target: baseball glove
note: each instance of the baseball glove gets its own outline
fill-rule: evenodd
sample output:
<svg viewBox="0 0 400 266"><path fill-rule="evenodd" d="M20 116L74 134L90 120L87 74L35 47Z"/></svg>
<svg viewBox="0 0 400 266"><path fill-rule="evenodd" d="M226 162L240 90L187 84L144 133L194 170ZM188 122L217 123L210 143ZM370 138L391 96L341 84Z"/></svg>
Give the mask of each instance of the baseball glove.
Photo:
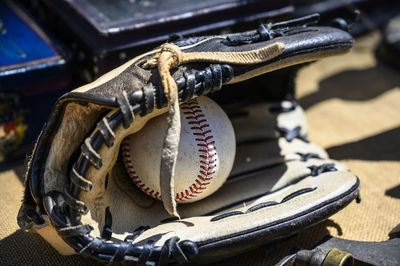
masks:
<svg viewBox="0 0 400 266"><path fill-rule="evenodd" d="M135 58L91 83L67 93L59 99L37 142L28 166L25 184L26 190L18 218L19 227L36 231L63 255L80 253L97 259L102 262L128 262L147 265L157 265L211 262L289 236L320 222L341 209L358 195L359 181L345 166L329 159L324 150L307 140L307 127L302 110L292 99L269 103L264 102L245 104L245 100L225 106L236 135L236 158L229 178L217 192L202 200L188 204L176 205L173 185L180 125L179 102L186 102L202 95L210 95L218 90L219 97L229 96L229 84L238 83L271 71L345 52L351 49L353 41L349 34L338 28L316 26L318 15L274 24L262 25L255 31L229 35L190 38L167 44ZM160 175L162 202L143 193L129 178L121 158L121 143L125 137L141 130L148 120L167 112L168 126L165 135L161 157ZM242 88L243 99L252 92L251 88Z"/></svg>

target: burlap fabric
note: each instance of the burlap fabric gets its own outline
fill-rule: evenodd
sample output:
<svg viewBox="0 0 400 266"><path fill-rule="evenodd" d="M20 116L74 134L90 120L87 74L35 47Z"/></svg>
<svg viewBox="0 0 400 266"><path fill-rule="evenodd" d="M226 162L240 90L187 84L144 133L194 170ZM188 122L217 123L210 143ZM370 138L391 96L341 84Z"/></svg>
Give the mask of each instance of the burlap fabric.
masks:
<svg viewBox="0 0 400 266"><path fill-rule="evenodd" d="M354 50L344 57L337 57L325 59L301 70L297 79L297 96L301 105L305 108L309 124L309 136L312 141L323 146L332 158L342 161L360 178L362 203L358 204L354 202L342 211L321 224L308 230L284 243L262 248L218 264L219 265L269 265L276 262L294 247L310 248L327 234L349 239L369 241L386 241L388 232L400 222L400 82L400 73L376 61L374 52L379 40L379 33L373 33L357 40ZM23 177L25 167L20 162L0 171L0 265L93 265L95 261L76 256L64 257L57 254L39 235L18 230L16 218L23 192Z"/></svg>

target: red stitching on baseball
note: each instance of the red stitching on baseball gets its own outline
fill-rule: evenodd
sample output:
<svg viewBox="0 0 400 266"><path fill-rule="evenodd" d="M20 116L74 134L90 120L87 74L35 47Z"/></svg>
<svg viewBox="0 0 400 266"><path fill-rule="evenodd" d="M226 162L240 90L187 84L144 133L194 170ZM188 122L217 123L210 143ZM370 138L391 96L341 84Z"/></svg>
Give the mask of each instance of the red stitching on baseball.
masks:
<svg viewBox="0 0 400 266"><path fill-rule="evenodd" d="M217 155L215 146L214 145L215 141L209 141L213 139L212 132L199 104L196 98L192 100L181 104L181 108L189 125L197 125L192 127L192 135L203 138L195 138L197 145L200 149L198 150L201 154L199 155L200 161L200 167L197 178L194 181L192 185L187 188L184 192L176 193L176 201L183 201L191 199L202 193L211 182L214 173L213 169L216 167ZM122 152L125 165L129 169L128 172L131 179L145 193L157 199L161 200L161 194L158 192L154 193L154 190L150 190L150 188L143 184L134 170L130 157L130 149L129 138L123 142Z"/></svg>

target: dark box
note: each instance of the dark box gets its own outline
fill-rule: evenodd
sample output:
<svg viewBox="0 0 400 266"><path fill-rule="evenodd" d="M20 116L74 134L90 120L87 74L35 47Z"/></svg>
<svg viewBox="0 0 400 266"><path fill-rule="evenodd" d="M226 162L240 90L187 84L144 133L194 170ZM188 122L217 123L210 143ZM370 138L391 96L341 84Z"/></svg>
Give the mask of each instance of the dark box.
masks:
<svg viewBox="0 0 400 266"><path fill-rule="evenodd" d="M46 24L54 26L54 31L63 37L63 41L76 50L76 59L81 61L80 65L87 65L88 72L84 73L87 81L100 75L118 66L137 55L153 48L157 45L168 40L171 35L181 35L185 36L209 33L216 33L228 27L240 25L260 20L265 22L282 15L294 11L289 0L270 1L260 0L243 1L239 0L205 0L201 1L183 0L112 0L38 0L34 2L28 1L31 10L35 10L38 17L46 21Z"/></svg>
<svg viewBox="0 0 400 266"><path fill-rule="evenodd" d="M39 133L49 114L51 108L56 99L70 89L69 76L67 72L67 55L59 49L29 16L29 15L12 1L0 1L0 164L19 158L24 158L25 154L30 152Z"/></svg>

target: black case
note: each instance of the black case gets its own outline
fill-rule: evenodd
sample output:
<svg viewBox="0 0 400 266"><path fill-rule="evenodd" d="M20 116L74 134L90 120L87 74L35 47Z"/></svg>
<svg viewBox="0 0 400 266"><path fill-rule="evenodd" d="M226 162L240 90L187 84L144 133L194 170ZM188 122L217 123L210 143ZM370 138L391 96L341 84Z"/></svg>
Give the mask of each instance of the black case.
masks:
<svg viewBox="0 0 400 266"><path fill-rule="evenodd" d="M288 0L271 1L259 0L244 1L240 0L204 0L200 1L182 0L165 0L161 1L151 0L41 0L37 1L25 1L32 11L64 39L66 43L76 50L77 60L84 61L90 73L85 73L86 81L96 77L112 69L138 54L151 49L158 44L167 41L171 35L178 36L182 35L186 36L217 32L232 26L239 26L259 20L267 22L276 17L292 12L293 8Z"/></svg>

